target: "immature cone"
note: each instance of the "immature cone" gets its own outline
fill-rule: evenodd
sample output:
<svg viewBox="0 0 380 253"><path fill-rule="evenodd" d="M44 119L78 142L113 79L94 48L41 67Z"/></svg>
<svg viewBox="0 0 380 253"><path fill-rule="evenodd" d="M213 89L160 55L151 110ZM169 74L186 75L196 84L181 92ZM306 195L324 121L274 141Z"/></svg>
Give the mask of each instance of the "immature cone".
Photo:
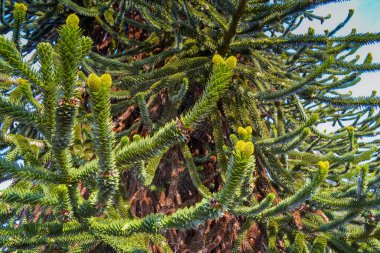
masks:
<svg viewBox="0 0 380 253"><path fill-rule="evenodd" d="M99 78L96 74L92 73L91 73L88 78L87 81L87 86L89 87L90 91L95 92L99 90L101 85L101 81L100 76Z"/></svg>
<svg viewBox="0 0 380 253"><path fill-rule="evenodd" d="M135 134L135 136L134 134L132 138L133 140L134 141L139 141L141 138L141 136L137 134Z"/></svg>
<svg viewBox="0 0 380 253"><path fill-rule="evenodd" d="M238 133L243 136L245 135L249 135L252 134L253 130L251 126L248 126L244 128L242 127L238 127Z"/></svg>
<svg viewBox="0 0 380 253"><path fill-rule="evenodd" d="M67 17L66 21L66 25L70 27L74 27L72 28L78 27L79 23L79 21L80 21L78 16L75 14L71 14Z"/></svg>
<svg viewBox="0 0 380 253"><path fill-rule="evenodd" d="M234 143L238 142L238 138L235 134L231 134L230 137L231 141Z"/></svg>
<svg viewBox="0 0 380 253"><path fill-rule="evenodd" d="M22 3L17 3L15 4L14 5L14 9L13 13L14 19L14 24L17 29L19 29L21 24L25 18L27 10L27 6Z"/></svg>
<svg viewBox="0 0 380 253"><path fill-rule="evenodd" d="M318 164L319 168L324 170L328 170L330 165L329 162L330 161L319 161Z"/></svg>
<svg viewBox="0 0 380 253"><path fill-rule="evenodd" d="M236 151L239 151L240 152L243 148L245 144L246 143L242 140L241 140L237 142L235 146Z"/></svg>
<svg viewBox="0 0 380 253"><path fill-rule="evenodd" d="M241 151L242 155L247 156L245 157L249 157L253 154L254 150L254 146L252 142L246 142L243 147Z"/></svg>
<svg viewBox="0 0 380 253"><path fill-rule="evenodd" d="M239 127L238 130L239 135L244 136L248 134L248 132L245 128L241 127Z"/></svg>
<svg viewBox="0 0 380 253"><path fill-rule="evenodd" d="M235 148L236 152L246 158L250 157L253 154L254 150L254 146L252 142L246 142L242 140L241 140L236 143Z"/></svg>
<svg viewBox="0 0 380 253"><path fill-rule="evenodd" d="M348 125L347 130L350 134L353 134L355 129L353 126L349 126Z"/></svg>
<svg viewBox="0 0 380 253"><path fill-rule="evenodd" d="M100 78L102 87L103 86L109 88L112 86L112 79L111 75L106 73L107 74L103 74Z"/></svg>
<svg viewBox="0 0 380 253"><path fill-rule="evenodd" d="M222 56L218 54L215 54L212 59L213 64L215 65L224 64L225 62Z"/></svg>
<svg viewBox="0 0 380 253"><path fill-rule="evenodd" d="M273 193L269 193L267 196L268 199L272 202L276 197L277 196Z"/></svg>
<svg viewBox="0 0 380 253"><path fill-rule="evenodd" d="M227 66L231 69L234 69L236 67L237 63L237 58L234 56L230 56L225 62Z"/></svg>
<svg viewBox="0 0 380 253"><path fill-rule="evenodd" d="M21 3L15 3L14 6L14 10L16 10L26 12L27 10L27 6L25 4Z"/></svg>
<svg viewBox="0 0 380 253"><path fill-rule="evenodd" d="M248 126L244 128L242 127L238 127L238 133L242 138L242 139L246 141L251 140L251 136L252 132L253 132L252 127Z"/></svg>
<svg viewBox="0 0 380 253"><path fill-rule="evenodd" d="M124 136L121 138L121 142L122 146L124 146L130 143L130 140L128 136Z"/></svg>

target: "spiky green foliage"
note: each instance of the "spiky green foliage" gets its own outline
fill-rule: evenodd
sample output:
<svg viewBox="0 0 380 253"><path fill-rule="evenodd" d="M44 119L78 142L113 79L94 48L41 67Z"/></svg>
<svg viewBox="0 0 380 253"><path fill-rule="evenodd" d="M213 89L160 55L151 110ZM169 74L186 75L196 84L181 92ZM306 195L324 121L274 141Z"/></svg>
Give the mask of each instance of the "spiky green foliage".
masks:
<svg viewBox="0 0 380 253"><path fill-rule="evenodd" d="M379 252L379 171L378 137L380 100L375 91L368 97L357 97L341 91L358 83L362 73L379 70L379 63L373 63L370 53L362 62L352 56L361 46L379 42L379 34L352 33L345 36L334 36L353 17L353 11L334 29L317 36L311 28L307 34L298 34L296 30L305 18L322 21L327 19L311 13L317 6L342 0L257 1L183 0L157 1L30 1L0 1L0 30L2 34L13 31L13 41L0 35L0 181L12 180L11 186L0 192L0 250L7 252L18 250L29 252L329 252ZM319 123L327 123L338 128L330 133L322 132ZM28 61L22 56L33 53Z"/></svg>

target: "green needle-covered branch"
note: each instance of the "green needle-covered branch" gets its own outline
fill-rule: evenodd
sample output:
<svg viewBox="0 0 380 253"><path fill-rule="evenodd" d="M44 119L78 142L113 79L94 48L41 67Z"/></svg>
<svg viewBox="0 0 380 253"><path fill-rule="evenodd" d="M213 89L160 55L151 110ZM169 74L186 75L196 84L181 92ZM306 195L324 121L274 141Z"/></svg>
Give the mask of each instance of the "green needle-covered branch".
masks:
<svg viewBox="0 0 380 253"><path fill-rule="evenodd" d="M116 164L121 172L125 167L125 165L129 165L135 162L148 159L160 154L161 151L175 144L185 140L185 137L181 131L183 127L180 121L176 120L168 123L164 126L159 129L152 137L147 137L131 143L126 146L118 151L116 158Z"/></svg>
<svg viewBox="0 0 380 253"><path fill-rule="evenodd" d="M81 33L78 25L79 23L79 18L75 15L70 15L67 19L65 25L61 26L59 32L60 38L57 44L57 50L59 57L60 64L60 68L66 71L60 72L58 76L63 87L64 93L64 97L66 101L70 100L74 95L75 89L75 85L76 73L78 69L78 65L81 55L81 41L80 37Z"/></svg>
<svg viewBox="0 0 380 253"><path fill-rule="evenodd" d="M90 101L93 113L93 125L92 123L93 140L98 160L99 173L98 180L99 193L97 203L99 205L107 207L109 206L113 196L116 192L119 181L119 177L118 172L115 167L115 159L113 151L114 143L114 134L112 130L112 124L110 121L110 89L112 85L112 79L109 74L105 74L99 77L95 74L90 74L87 83L90 94Z"/></svg>
<svg viewBox="0 0 380 253"><path fill-rule="evenodd" d="M185 145L182 145L182 152L191 178L193 183L201 195L206 198L211 197L211 194L208 188L204 186L196 169L196 164L195 166L194 160L187 145L183 144Z"/></svg>
<svg viewBox="0 0 380 253"><path fill-rule="evenodd" d="M250 166L254 166L255 163L252 155L254 151L254 147L252 142L245 142L241 140L236 143L235 150L235 154L230 159L226 175L226 180L224 185L218 197L218 201L222 204L227 206L233 201L236 196L237 192L241 186L243 180L247 175Z"/></svg>
<svg viewBox="0 0 380 253"><path fill-rule="evenodd" d="M14 17L14 21L13 42L19 47L20 39L21 26L25 18L27 10L27 6L22 3L17 3L14 5L14 9L13 13Z"/></svg>
<svg viewBox="0 0 380 253"><path fill-rule="evenodd" d="M55 72L53 60L53 47L48 43L40 43L37 47L38 53L39 59L40 57L42 78L44 83L44 110L43 114L46 121L47 135L46 137L51 141L52 136L55 125L55 116L56 102L57 92L55 80Z"/></svg>
<svg viewBox="0 0 380 253"><path fill-rule="evenodd" d="M234 68L235 68L237 63L237 59L233 56L229 57L226 61L219 55L215 55L213 58L214 65L210 80L204 92L202 97L189 112L182 117L182 121L186 127L190 128L194 128L202 122L212 111L218 101L225 93L230 83Z"/></svg>
<svg viewBox="0 0 380 253"><path fill-rule="evenodd" d="M266 198L261 201L259 205L252 207L238 207L233 209L233 212L238 215L241 215L248 218L253 218L255 217L269 207L270 207L275 197L275 195L273 194L269 194Z"/></svg>
<svg viewBox="0 0 380 253"><path fill-rule="evenodd" d="M12 68L12 71L14 71L19 74L28 79L32 82L40 86L41 86L41 82L40 78L35 71L31 69L30 65L25 62L23 62L22 57L17 48L13 43L2 35L0 35L0 58Z"/></svg>
<svg viewBox="0 0 380 253"><path fill-rule="evenodd" d="M370 53L361 59L360 53L363 46L380 42L380 33L363 33L354 29L348 34L343 33L345 25L355 20L353 10L335 27L317 35L312 27L305 33L299 33L305 21L323 23L334 15L320 15L312 11L317 7L334 3L339 8L343 0L278 0L274 1L188 0L85 1L70 0L48 1L0 1L0 252L11 252L281 252L364 252L380 252L379 139L379 98L375 89L368 97L361 97L347 89L365 81L361 74L380 71L380 65Z"/></svg>
<svg viewBox="0 0 380 253"><path fill-rule="evenodd" d="M261 214L262 217L268 217L271 215L279 213L296 208L301 203L310 198L319 186L324 183L325 179L326 179L329 171L329 162L327 161L321 162L318 163L319 169L315 174L311 182L306 185L299 190L293 195L281 201L280 203L269 209L268 209Z"/></svg>
<svg viewBox="0 0 380 253"><path fill-rule="evenodd" d="M47 170L43 168L28 166L22 166L16 165L8 161L4 160L0 160L0 170L3 175L10 174L15 178L22 179L30 179L44 181L50 183L55 183L59 182L60 178L58 174Z"/></svg>

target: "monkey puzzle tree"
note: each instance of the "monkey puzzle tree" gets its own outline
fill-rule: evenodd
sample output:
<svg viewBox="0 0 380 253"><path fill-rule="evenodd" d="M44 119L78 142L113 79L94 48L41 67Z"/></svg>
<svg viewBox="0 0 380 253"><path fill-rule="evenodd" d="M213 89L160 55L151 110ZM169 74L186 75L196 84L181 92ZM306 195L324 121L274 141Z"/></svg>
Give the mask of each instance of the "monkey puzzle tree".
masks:
<svg viewBox="0 0 380 253"><path fill-rule="evenodd" d="M78 1L62 0L40 1L0 1L0 80L0 162L1 182L12 180L11 186L0 192L0 250L6 252L178 252L380 252L380 216L378 135L380 98L374 93L368 97L357 97L339 91L359 83L361 73L380 70L380 65L373 62L370 54L362 61L353 55L362 46L380 41L380 34L358 33L354 30L346 36L334 35L352 18L353 10L335 29L316 36L311 28L306 35L295 32L305 18L323 22L325 18L312 14L315 7L343 0L306 0L270 1L262 0ZM325 133L317 126L325 122L338 127L333 133Z"/></svg>

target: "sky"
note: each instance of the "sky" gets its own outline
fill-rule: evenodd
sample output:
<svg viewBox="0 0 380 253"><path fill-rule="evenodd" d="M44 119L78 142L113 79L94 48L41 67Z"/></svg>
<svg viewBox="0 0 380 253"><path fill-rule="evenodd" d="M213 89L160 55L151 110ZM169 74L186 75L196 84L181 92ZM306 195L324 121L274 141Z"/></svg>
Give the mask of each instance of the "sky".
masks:
<svg viewBox="0 0 380 253"><path fill-rule="evenodd" d="M353 0L349 1L324 5L314 10L314 14L325 16L331 13L331 18L326 20L322 25L318 20L313 21L305 20L297 32L306 33L309 27L313 27L316 34L324 34L324 30L327 29L331 30L333 29L346 18L350 9L354 9L354 15L346 25L334 36L344 36L348 34L355 28L359 34L369 32L376 33L380 33L380 0ZM371 95L372 91L376 90L378 95L380 95L380 71L378 72L371 72L362 74L360 82L354 86L346 89L340 89L339 92L344 93L352 91L352 96L367 96ZM361 47L356 53L361 56L358 63L362 63L368 53L371 52L373 56L373 63L380 63L380 43L378 43ZM334 127L329 123L323 123L318 125L319 130L329 132L333 132L339 128L338 124Z"/></svg>
<svg viewBox="0 0 380 253"><path fill-rule="evenodd" d="M313 27L317 35L318 34L324 34L324 30L327 29L332 30L337 25L343 21L347 16L349 9L354 9L355 11L353 16L347 25L338 32L335 36L343 36L349 34L353 28L356 28L358 33L374 32L372 33L380 32L380 0L352 0L350 1L330 4L322 6L314 10L314 14L325 16L331 14L331 18L327 20L322 24L317 20L312 22L308 20L304 22L300 28L300 32L306 32L309 27ZM373 73L366 73L361 76L362 79L360 83L355 86L348 89L352 91L354 96L369 96L373 90L377 90L380 95L380 72L375 72ZM359 62L363 61L369 51L373 54L373 62L380 63L380 43L362 47L358 52L361 57Z"/></svg>
<svg viewBox="0 0 380 253"><path fill-rule="evenodd" d="M331 30L345 19L348 13L349 9L354 9L355 11L354 15L350 21L340 32L335 35L339 36L343 36L351 32L352 28L356 28L358 32L362 33L369 32L380 32L380 0L352 0L350 1L330 4L322 6L314 10L315 14L324 16L331 14L331 18L327 20L322 24L318 20L311 22L306 20L299 29L299 32L306 32L310 26L315 29L316 34L323 34L325 29L329 29ZM362 81L355 86L349 88L353 93L354 96L367 96L371 94L373 90L377 90L380 95L380 72L376 72L374 73L367 73L362 75ZM377 62L380 63L380 43L364 47L358 51L362 60L363 60L369 51L373 54L373 62ZM4 183L0 183L0 190L4 189L10 184L6 182Z"/></svg>

